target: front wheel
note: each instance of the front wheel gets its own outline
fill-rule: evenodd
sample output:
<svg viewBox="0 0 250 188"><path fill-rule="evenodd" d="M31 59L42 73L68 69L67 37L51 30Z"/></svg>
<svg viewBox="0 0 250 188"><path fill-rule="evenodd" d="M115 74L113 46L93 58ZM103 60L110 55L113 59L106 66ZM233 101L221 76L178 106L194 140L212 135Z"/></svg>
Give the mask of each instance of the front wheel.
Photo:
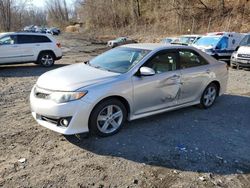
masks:
<svg viewBox="0 0 250 188"><path fill-rule="evenodd" d="M216 84L212 83L208 85L204 91L201 98L200 103L201 107L205 108L206 109L212 106L214 103L218 95L218 88Z"/></svg>
<svg viewBox="0 0 250 188"><path fill-rule="evenodd" d="M122 127L127 117L127 111L123 103L116 99L110 99L100 103L95 107L90 116L89 122L90 130L93 133L103 137L110 136L118 132Z"/></svg>
<svg viewBox="0 0 250 188"><path fill-rule="evenodd" d="M48 52L44 52L39 55L37 63L43 66L44 67L50 67L54 65L55 59L54 55L52 53Z"/></svg>

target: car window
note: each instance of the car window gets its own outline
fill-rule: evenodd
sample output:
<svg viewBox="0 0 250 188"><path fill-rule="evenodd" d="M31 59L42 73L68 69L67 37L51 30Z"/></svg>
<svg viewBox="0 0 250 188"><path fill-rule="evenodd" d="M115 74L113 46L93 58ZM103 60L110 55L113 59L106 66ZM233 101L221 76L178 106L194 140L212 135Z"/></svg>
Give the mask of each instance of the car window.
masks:
<svg viewBox="0 0 250 188"><path fill-rule="evenodd" d="M144 66L154 69L157 74L175 70L177 69L177 57L176 52L160 52L160 53L156 55L145 64Z"/></svg>
<svg viewBox="0 0 250 188"><path fill-rule="evenodd" d="M16 37L13 35L7 35L9 36L5 36L1 38L0 39L0 45L11 45L16 43Z"/></svg>
<svg viewBox="0 0 250 188"><path fill-rule="evenodd" d="M48 37L44 36L34 35L18 35L18 44L23 44L38 43L44 43L51 42L51 41Z"/></svg>
<svg viewBox="0 0 250 188"><path fill-rule="evenodd" d="M198 53L188 50L181 50L179 51L180 67L181 69L195 67L208 64L205 59L201 57Z"/></svg>
<svg viewBox="0 0 250 188"><path fill-rule="evenodd" d="M245 36L242 40L240 44L240 46L250 46L250 35L246 35L248 36Z"/></svg>
<svg viewBox="0 0 250 188"><path fill-rule="evenodd" d="M33 43L47 43L52 41L48 38L49 37L44 36L33 36Z"/></svg>
<svg viewBox="0 0 250 188"><path fill-rule="evenodd" d="M226 49L228 46L228 37L223 37L220 41L216 47L216 49Z"/></svg>
<svg viewBox="0 0 250 188"><path fill-rule="evenodd" d="M25 44L32 43L32 36L30 35L19 35L17 36L18 44Z"/></svg>

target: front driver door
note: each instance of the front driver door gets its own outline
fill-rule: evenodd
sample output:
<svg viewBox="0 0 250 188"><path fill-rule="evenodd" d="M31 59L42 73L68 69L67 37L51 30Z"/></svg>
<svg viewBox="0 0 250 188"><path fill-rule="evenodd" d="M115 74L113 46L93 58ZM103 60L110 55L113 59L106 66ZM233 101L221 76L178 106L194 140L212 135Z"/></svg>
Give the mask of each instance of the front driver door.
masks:
<svg viewBox="0 0 250 188"><path fill-rule="evenodd" d="M19 50L20 50L17 44L16 43L16 35L7 35L1 38L0 39L0 63L13 63L18 61L20 57L16 57L20 55Z"/></svg>
<svg viewBox="0 0 250 188"><path fill-rule="evenodd" d="M156 74L152 76L133 76L132 80L134 89L134 111L135 115L151 112L173 106L177 104L177 100L180 89L180 72L178 69L177 61L177 57L178 57L176 52L171 50L165 50L160 52L159 52L146 62L143 66L151 68L155 70Z"/></svg>

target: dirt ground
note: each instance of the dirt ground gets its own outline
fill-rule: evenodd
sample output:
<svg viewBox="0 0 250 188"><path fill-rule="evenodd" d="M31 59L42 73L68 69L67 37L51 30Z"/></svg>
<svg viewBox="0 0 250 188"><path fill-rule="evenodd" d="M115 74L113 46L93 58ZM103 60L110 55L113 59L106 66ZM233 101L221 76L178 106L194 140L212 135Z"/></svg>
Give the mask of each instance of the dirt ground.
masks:
<svg viewBox="0 0 250 188"><path fill-rule="evenodd" d="M65 56L52 68L48 69L32 64L0 66L0 187L129 187L169 187L173 188L186 187L231 187L235 188L250 187L250 71L229 69L229 80L227 93L218 99L216 104L208 110L202 110L196 107L191 107L146 118L127 123L125 127L116 135L106 138L75 136L64 136L51 131L38 125L31 116L29 104L29 94L32 87L40 75L49 70L70 64L84 61L106 50L105 45L91 42L85 37L77 35L63 35L58 38L62 43ZM22 162L18 161L23 158Z"/></svg>

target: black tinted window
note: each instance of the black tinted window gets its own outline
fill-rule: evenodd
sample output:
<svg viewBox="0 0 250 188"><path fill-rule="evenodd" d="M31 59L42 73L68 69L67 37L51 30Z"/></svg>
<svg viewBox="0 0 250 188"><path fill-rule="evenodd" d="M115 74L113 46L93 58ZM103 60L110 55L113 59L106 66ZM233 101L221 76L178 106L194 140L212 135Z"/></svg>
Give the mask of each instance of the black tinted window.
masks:
<svg viewBox="0 0 250 188"><path fill-rule="evenodd" d="M44 36L33 36L33 42L36 43L44 43L51 42L51 41L48 37Z"/></svg>
<svg viewBox="0 0 250 188"><path fill-rule="evenodd" d="M200 55L195 52L187 50L181 50L180 52L179 50L180 62L180 67L181 69L194 67L208 64L205 59L203 59Z"/></svg>
<svg viewBox="0 0 250 188"><path fill-rule="evenodd" d="M32 43L32 36L28 35L17 35L18 44L23 44Z"/></svg>
<svg viewBox="0 0 250 188"><path fill-rule="evenodd" d="M18 43L21 44L36 43L44 43L51 42L51 41L48 37L44 36L32 35L18 35Z"/></svg>
<svg viewBox="0 0 250 188"><path fill-rule="evenodd" d="M172 71L177 69L177 57L175 52L160 52L159 54L155 55L152 59L147 62L145 66L149 67L155 70L156 73L161 73L169 71Z"/></svg>

